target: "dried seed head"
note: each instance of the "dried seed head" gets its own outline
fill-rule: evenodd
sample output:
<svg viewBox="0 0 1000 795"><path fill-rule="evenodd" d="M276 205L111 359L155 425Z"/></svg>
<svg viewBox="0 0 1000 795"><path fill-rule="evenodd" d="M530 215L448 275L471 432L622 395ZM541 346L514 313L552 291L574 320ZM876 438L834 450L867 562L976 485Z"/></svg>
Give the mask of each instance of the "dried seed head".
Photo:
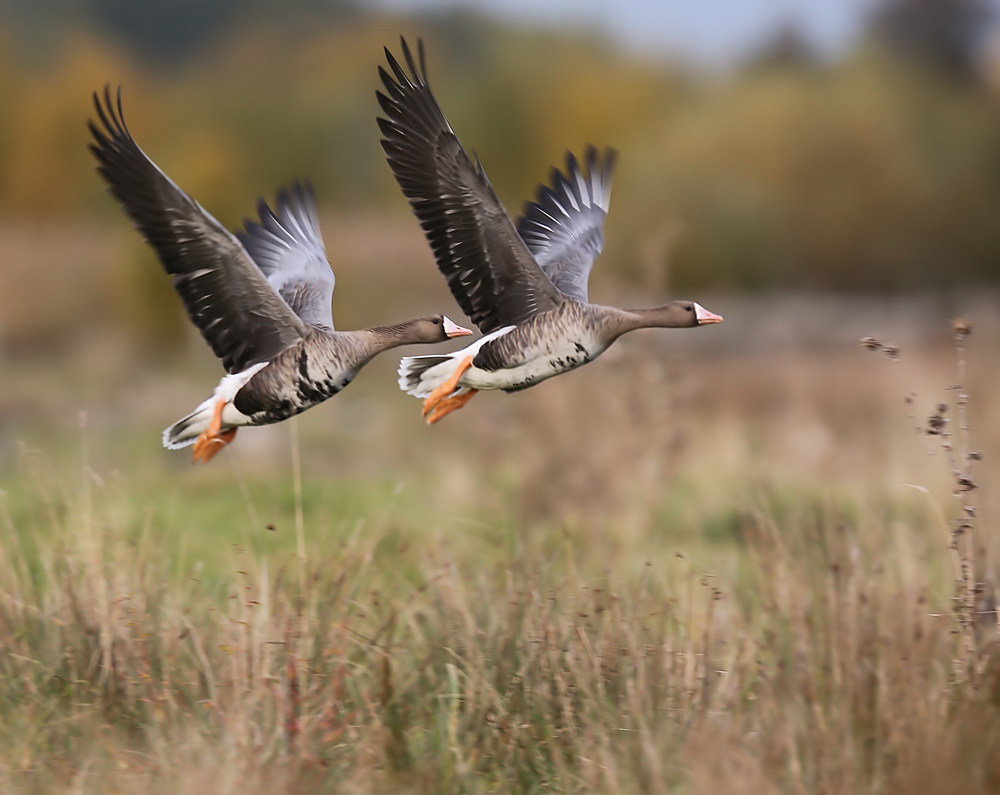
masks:
<svg viewBox="0 0 1000 795"><path fill-rule="evenodd" d="M900 348L895 345L886 344L873 337L864 337L860 342L862 346L868 350L875 351L883 351L890 359L897 360L900 354Z"/></svg>
<svg viewBox="0 0 1000 795"><path fill-rule="evenodd" d="M941 435L948 421L943 415L944 406L938 405L938 411L930 416L927 421L926 435Z"/></svg>
<svg viewBox="0 0 1000 795"><path fill-rule="evenodd" d="M982 461L982 454L977 451L973 451L968 454L969 461Z"/></svg>
<svg viewBox="0 0 1000 795"><path fill-rule="evenodd" d="M969 319L965 318L956 318L951 321L953 331L957 337L964 338L968 336L972 333L973 325Z"/></svg>

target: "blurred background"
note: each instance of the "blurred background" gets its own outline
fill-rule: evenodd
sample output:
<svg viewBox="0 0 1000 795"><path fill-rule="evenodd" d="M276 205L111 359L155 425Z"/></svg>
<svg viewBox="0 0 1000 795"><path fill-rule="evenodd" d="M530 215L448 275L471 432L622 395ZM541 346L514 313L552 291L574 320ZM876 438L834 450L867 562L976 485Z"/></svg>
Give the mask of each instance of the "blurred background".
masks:
<svg viewBox="0 0 1000 795"><path fill-rule="evenodd" d="M246 430L209 468L191 469L187 454L160 450L158 431L204 399L222 371L189 323L158 263L105 190L86 147L93 90L122 85L125 115L138 144L178 183L231 229L255 212L255 201L298 176L316 184L328 254L338 279L333 311L341 329L389 322L435 310L461 318L381 154L376 124L377 67L402 35L425 38L431 84L466 147L478 155L512 215L571 149L610 144L621 152L605 246L591 281L593 301L647 306L689 297L728 318L720 328L632 335L594 365L518 396L486 395L430 431L420 424L418 403L395 389L393 354L374 363L343 396L301 417L309 504L332 528L363 514L365 493L412 502L409 518L524 517L562 526L612 522L620 538L665 526L705 536L705 514L721 536L737 532L746 494L802 483L824 500L834 479L840 492L897 489L922 459L901 399L916 390L917 412L929 413L954 379L948 318L972 316L973 430L996 440L1000 417L984 398L995 388L1000 316L1000 6L991 0L713 0L709 2L483 0L479 2L308 0L148 0L0 0L0 476L11 479L32 450L42 450L48 467L75 460L83 438L98 465L136 484L166 484L157 497L176 507L203 487L217 498L219 483L268 483L289 469L289 426ZM867 333L903 346L901 361L877 360L856 344Z"/></svg>

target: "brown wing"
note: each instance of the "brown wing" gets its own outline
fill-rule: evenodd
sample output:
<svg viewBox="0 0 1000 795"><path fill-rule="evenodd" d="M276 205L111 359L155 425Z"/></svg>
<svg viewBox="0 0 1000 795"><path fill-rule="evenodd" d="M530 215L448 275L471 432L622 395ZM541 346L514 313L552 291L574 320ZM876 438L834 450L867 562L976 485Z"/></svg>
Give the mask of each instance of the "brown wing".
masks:
<svg viewBox="0 0 1000 795"><path fill-rule="evenodd" d="M419 45L419 71L404 38L401 48L410 74L405 72L387 48L385 52L393 77L380 67L379 72L387 93L376 93L385 117L377 119L383 138L381 143L395 177L414 210L434 252L439 267L460 307L484 333L519 323L535 315L553 309L565 299L539 267L494 192L478 160L472 164L428 86L422 41Z"/></svg>
<svg viewBox="0 0 1000 795"><path fill-rule="evenodd" d="M267 361L304 338L308 328L274 290L237 238L167 177L138 146L129 133L123 119L120 88L115 105L107 88L102 102L95 92L94 99L101 127L88 123L95 141L89 147L99 162L98 170L146 240L153 247L183 301L189 315L228 372L239 372L254 364Z"/></svg>

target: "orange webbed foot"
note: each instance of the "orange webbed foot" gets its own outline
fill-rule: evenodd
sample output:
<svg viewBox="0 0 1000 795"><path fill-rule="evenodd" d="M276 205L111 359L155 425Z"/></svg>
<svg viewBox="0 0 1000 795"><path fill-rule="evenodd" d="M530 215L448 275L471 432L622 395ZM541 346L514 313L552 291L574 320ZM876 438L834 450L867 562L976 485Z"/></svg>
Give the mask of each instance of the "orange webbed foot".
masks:
<svg viewBox="0 0 1000 795"><path fill-rule="evenodd" d="M468 392L450 397L442 401L435 406L433 412L425 416L425 420L428 425L432 425L438 422L449 414L461 408L473 398L479 390L471 389Z"/></svg>
<svg viewBox="0 0 1000 795"><path fill-rule="evenodd" d="M235 437L237 428L233 428L225 432L221 431L222 412L227 402L220 399L216 404L211 422L206 430L202 432L194 444L192 459L193 463L201 462L207 463L224 447L230 443Z"/></svg>
<svg viewBox="0 0 1000 795"><path fill-rule="evenodd" d="M193 463L200 462L207 463L219 452L235 438L238 429L234 428L224 432L210 436L205 432L199 437L194 446L193 453Z"/></svg>
<svg viewBox="0 0 1000 795"><path fill-rule="evenodd" d="M458 366L452 375L446 382L435 389L430 394L425 400L423 405L422 416L425 417L433 411L436 406L455 392L458 387L458 383L465 371L472 367L473 356L466 356Z"/></svg>

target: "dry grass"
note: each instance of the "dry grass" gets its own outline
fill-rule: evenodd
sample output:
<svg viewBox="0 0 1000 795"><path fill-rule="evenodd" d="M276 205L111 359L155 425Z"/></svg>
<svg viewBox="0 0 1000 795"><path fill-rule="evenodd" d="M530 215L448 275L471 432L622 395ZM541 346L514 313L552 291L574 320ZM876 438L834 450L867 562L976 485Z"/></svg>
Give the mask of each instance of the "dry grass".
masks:
<svg viewBox="0 0 1000 795"><path fill-rule="evenodd" d="M271 570L268 559L235 552L237 570L219 580L170 577L162 542L119 528L114 511L86 486L35 561L19 553L18 534L7 531L0 567L3 733L0 739L3 791L309 792L327 784L348 791L664 791L684 781L696 792L993 792L998 784L996 681L977 692L949 684L954 647L947 622L929 617L927 559L936 553L901 532L886 540L873 527L833 515L789 529L761 516L747 526L746 571L737 582L721 582L683 558L656 560L637 574L585 578L576 570L571 542L549 555L516 554L474 570L458 566L445 544L377 554L380 538L355 535L333 555L312 560L302 579L295 564ZM415 555L417 577L400 577L389 560Z"/></svg>
<svg viewBox="0 0 1000 795"><path fill-rule="evenodd" d="M976 681L955 675L964 637L955 633L949 553L952 474L913 437L902 396L917 388L914 417L933 413L938 385L951 386L950 352L904 349L900 362L872 362L857 347L823 356L784 350L738 358L661 356L649 335L578 374L508 400L487 397L429 433L384 397L378 426L366 425L360 404L337 403L341 424L316 414L303 417L306 566L294 555L293 511L273 507L255 474L286 470L283 464L250 465L267 443L240 438L229 465L169 474L189 497L179 510L164 511L154 495L104 475L89 453L70 470L71 485L32 454L8 483L0 557L0 790L7 792L460 792L499 791L757 793L988 793L1000 787L1000 679L992 661L995 627L979 627ZM402 495L371 498L357 523L333 508L338 480L371 480L380 469ZM971 346L969 424L987 443L999 419L984 399L996 383ZM243 511L211 519L192 484L206 480L214 493L235 493ZM978 488L980 528L993 514L988 442ZM987 576L993 548L987 536L975 554ZM97 423L82 438L109 444ZM234 531L240 544L208 554ZM288 539L273 549L261 544L267 534ZM600 389L627 380L632 389Z"/></svg>

